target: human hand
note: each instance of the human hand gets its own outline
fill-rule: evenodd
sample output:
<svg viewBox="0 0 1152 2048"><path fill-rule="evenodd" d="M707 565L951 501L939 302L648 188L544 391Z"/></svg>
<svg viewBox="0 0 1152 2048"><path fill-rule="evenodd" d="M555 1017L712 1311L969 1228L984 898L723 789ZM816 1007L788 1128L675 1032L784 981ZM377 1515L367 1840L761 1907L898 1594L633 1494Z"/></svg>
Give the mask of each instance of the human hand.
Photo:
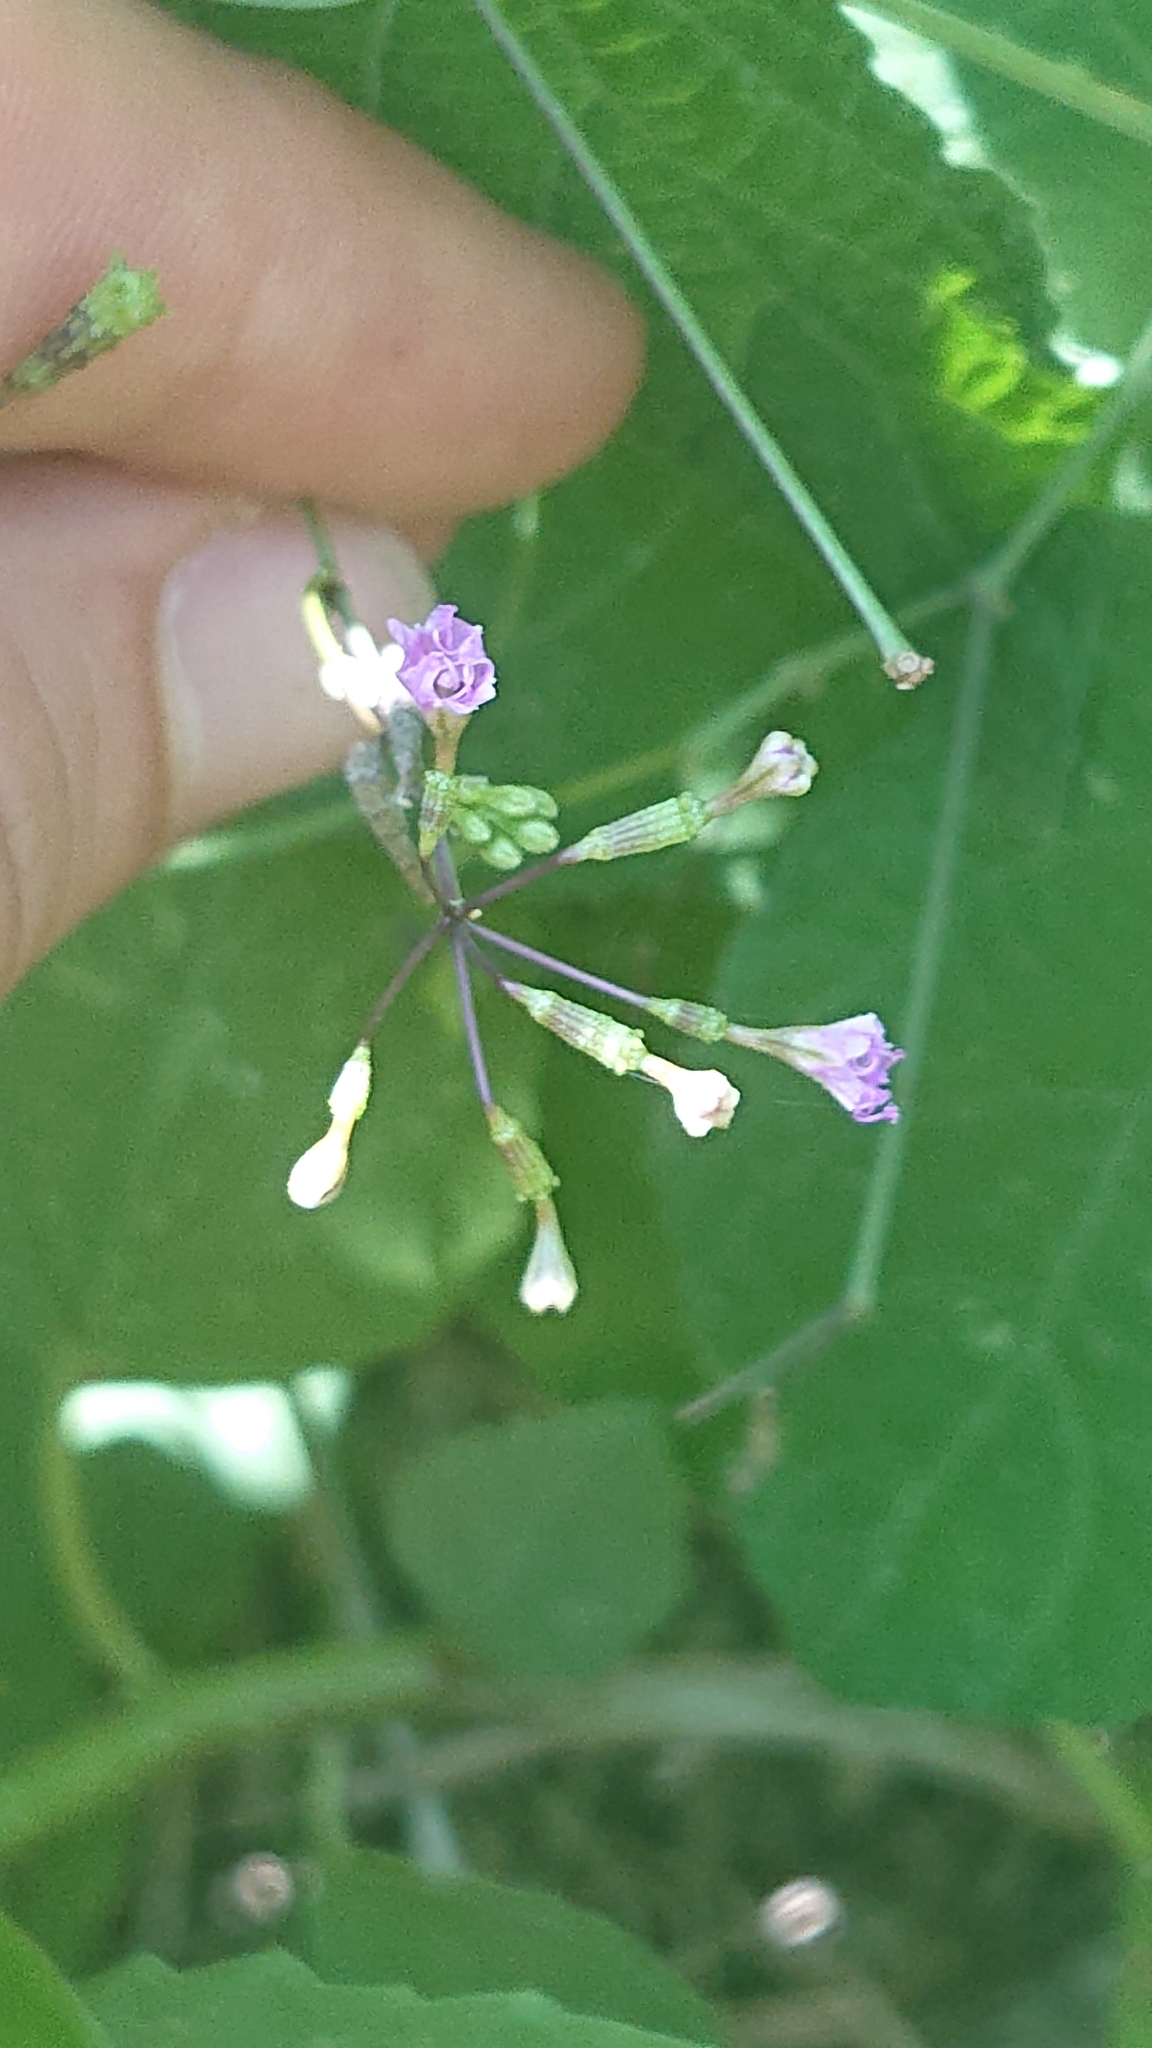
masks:
<svg viewBox="0 0 1152 2048"><path fill-rule="evenodd" d="M0 276L0 370L11 366L101 274L113 249L157 273L171 316L47 394L0 413L0 988L7 987L74 924L182 835L332 765L350 739L345 714L319 693L297 602L315 563L291 501L304 494L342 511L330 521L362 617L379 632L387 614L418 618L433 601L422 569L460 517L553 480L593 452L623 413L638 378L639 320L614 283L578 255L505 216L410 144L342 106L305 77L224 49L134 0L0 0Z"/></svg>

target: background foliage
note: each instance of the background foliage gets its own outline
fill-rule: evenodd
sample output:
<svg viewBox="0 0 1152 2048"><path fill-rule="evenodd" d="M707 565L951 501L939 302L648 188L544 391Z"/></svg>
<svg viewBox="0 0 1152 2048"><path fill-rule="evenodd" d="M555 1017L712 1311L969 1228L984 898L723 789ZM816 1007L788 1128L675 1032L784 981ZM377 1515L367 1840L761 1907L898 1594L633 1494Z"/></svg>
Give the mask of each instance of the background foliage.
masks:
<svg viewBox="0 0 1152 2048"><path fill-rule="evenodd" d="M483 1005L500 1097L548 1136L583 1294L567 1322L531 1324L514 1305L521 1227L474 1108L448 986L434 966L397 1007L348 1194L319 1217L290 1212L281 1185L362 1013L420 927L333 786L307 792L192 846L89 924L13 997L0 1021L6 1562L0 1832L12 1926L3 1962L13 2041L327 2040L603 2046L646 2038L1044 2044L1151 2041L1147 1901L1134 1869L1152 1854L1142 1716L1152 1707L1148 942L1152 498L1139 404L1109 434L1107 401L1050 343L1124 355L1152 316L1147 143L1067 104L1071 78L1120 92L1152 129L1152 0L966 0L949 13L894 3L882 19L811 0L510 0L502 13L888 607L910 614L938 672L915 698L894 695L832 581L654 303L649 381L609 449L543 499L472 523L439 570L443 594L486 623L502 696L469 736L467 767L555 788L573 829L742 762L769 723L798 727L822 763L800 814L620 871L574 873L509 906L510 930L633 986L715 1000L748 1021L816 1021L875 1007L908 1049L898 1130L858 1130L797 1076L732 1060L745 1099L731 1131L693 1148L657 1103ZM293 60L421 142L514 211L596 252L646 297L633 264L470 0L363 0L323 10L188 4L179 12L229 40ZM70 1458L56 1444L55 1405L78 1382L281 1383L321 1363L358 1376L335 1436L290 1407L305 1479L273 1515L150 1444ZM808 1868L838 1884L850 1915L842 1945L800 1968L756 1934L756 1900ZM695 1432L673 1426L674 1408L739 1371L744 1397ZM286 1919L235 1884L256 1849L297 1897ZM1058 1721L1114 1728L1110 1754L1065 1726L1050 1758L1028 1726ZM396 1631L416 1623L442 1662L410 1660ZM114 1965L78 2002L46 1957L75 1979ZM276 1935L295 1952L239 1959Z"/></svg>

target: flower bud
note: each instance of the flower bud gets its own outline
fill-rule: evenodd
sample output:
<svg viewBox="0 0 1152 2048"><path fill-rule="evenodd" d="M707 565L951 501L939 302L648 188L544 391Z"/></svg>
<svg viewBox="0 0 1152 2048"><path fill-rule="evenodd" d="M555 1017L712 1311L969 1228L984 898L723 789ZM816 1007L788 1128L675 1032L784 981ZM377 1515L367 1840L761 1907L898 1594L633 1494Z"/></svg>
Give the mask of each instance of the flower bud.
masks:
<svg viewBox="0 0 1152 2048"><path fill-rule="evenodd" d="M562 1236L555 1206L549 1197L536 1204L537 1229L533 1249L523 1275L519 1291L520 1302L533 1314L540 1315L550 1310L562 1315L568 1312L578 1292L577 1277Z"/></svg>
<svg viewBox="0 0 1152 2048"><path fill-rule="evenodd" d="M708 817L720 817L748 802L774 796L800 796L807 793L819 766L801 741L781 730L768 733L748 767L735 783L710 800L707 809Z"/></svg>
<svg viewBox="0 0 1152 2048"><path fill-rule="evenodd" d="M539 1147L524 1130L520 1123L494 1102L485 1111L492 1141L502 1155L518 1199L538 1204L544 1202L559 1183L557 1178Z"/></svg>
<svg viewBox="0 0 1152 2048"><path fill-rule="evenodd" d="M288 1178L287 1192L294 1205L303 1209L313 1209L329 1203L340 1193L346 1176L352 1131L366 1108L371 1090L371 1052L367 1044L360 1044L344 1064L330 1092L328 1104L332 1119L329 1131L297 1160Z"/></svg>
<svg viewBox="0 0 1152 2048"><path fill-rule="evenodd" d="M640 1033L606 1015L544 989L506 980L502 985L506 993L525 1008L534 1020L618 1076L639 1069L646 1054L645 1041Z"/></svg>
<svg viewBox="0 0 1152 2048"><path fill-rule="evenodd" d="M640 1074L669 1090L675 1116L688 1135L701 1138L712 1129L728 1129L740 1100L740 1093L720 1071L685 1069L654 1055L647 1055L639 1065Z"/></svg>
<svg viewBox="0 0 1152 2048"><path fill-rule="evenodd" d="M711 809L704 800L690 793L683 794L648 807L594 829L564 852L564 863L571 864L590 860L605 861L655 851L694 840L709 820Z"/></svg>

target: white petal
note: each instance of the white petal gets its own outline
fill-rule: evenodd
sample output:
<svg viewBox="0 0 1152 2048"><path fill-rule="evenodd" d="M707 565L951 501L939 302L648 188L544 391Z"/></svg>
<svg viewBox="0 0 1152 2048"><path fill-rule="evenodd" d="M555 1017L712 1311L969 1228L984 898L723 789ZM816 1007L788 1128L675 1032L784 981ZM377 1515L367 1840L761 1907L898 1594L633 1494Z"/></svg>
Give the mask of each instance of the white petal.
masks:
<svg viewBox="0 0 1152 2048"><path fill-rule="evenodd" d="M312 1210L334 1199L342 1188L347 1170L350 1126L334 1124L326 1134L297 1160L288 1178L287 1191L290 1200L301 1209Z"/></svg>

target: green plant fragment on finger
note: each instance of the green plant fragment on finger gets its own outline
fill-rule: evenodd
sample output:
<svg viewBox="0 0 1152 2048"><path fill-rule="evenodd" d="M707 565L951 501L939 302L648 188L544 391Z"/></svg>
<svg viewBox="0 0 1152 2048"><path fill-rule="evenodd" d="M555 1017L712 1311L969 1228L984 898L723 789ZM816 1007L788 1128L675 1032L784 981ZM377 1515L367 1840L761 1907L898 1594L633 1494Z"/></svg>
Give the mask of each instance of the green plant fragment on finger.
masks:
<svg viewBox="0 0 1152 2048"><path fill-rule="evenodd" d="M326 1861L322 1884L301 1906L291 1944L326 1983L402 1983L429 1997L530 1990L554 1999L567 2010L710 2044L719 2040L719 2022L705 2003L674 1971L631 1936L602 1917L536 1891L519 1890L481 1877L431 1878L400 1857L362 1850Z"/></svg>
<svg viewBox="0 0 1152 2048"><path fill-rule="evenodd" d="M38 396L166 314L167 310L160 296L156 271L132 270L118 254L112 258L105 273L52 330L0 380L0 407L21 396Z"/></svg>

